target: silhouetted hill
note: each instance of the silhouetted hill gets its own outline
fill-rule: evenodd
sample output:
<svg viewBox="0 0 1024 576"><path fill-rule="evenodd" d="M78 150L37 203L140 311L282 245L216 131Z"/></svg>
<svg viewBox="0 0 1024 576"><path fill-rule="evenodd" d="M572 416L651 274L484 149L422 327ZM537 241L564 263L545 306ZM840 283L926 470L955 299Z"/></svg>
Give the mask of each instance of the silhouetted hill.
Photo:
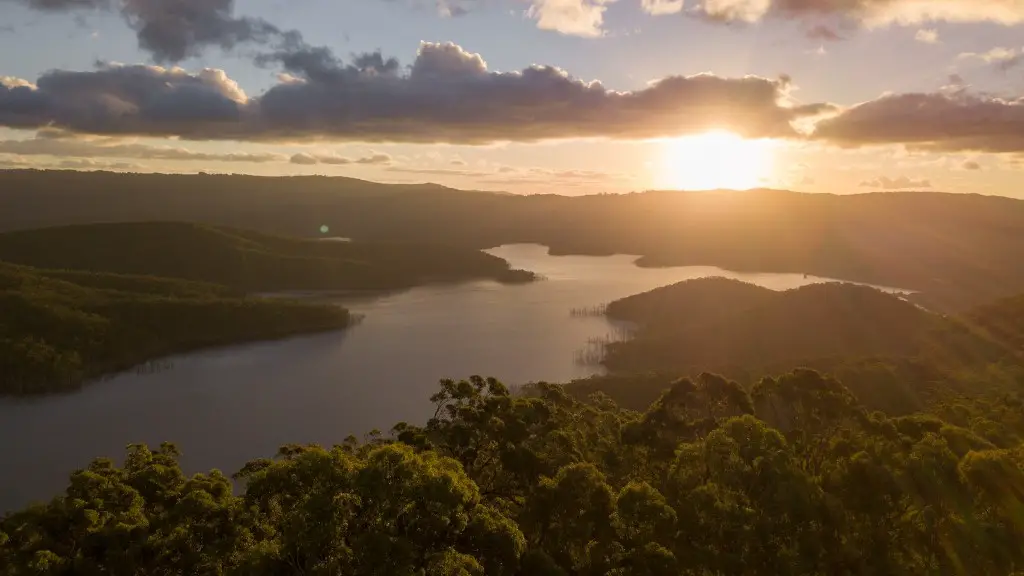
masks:
<svg viewBox="0 0 1024 576"><path fill-rule="evenodd" d="M473 278L491 278L504 281L530 280L532 274L511 270L505 260L471 249L424 244L420 245L377 244L290 238L202 224L167 222L79 225L0 234L0 260L43 268L160 276L215 283L243 290L265 291L300 289L374 289L404 287L430 281L452 281Z"/></svg>
<svg viewBox="0 0 1024 576"><path fill-rule="evenodd" d="M167 279L41 270L0 263L0 395L40 393L74 388L91 378L121 370L171 354L212 346L284 337L295 334L342 328L349 324L348 311L336 306L325 306L284 300L235 297L225 287Z"/></svg>
<svg viewBox="0 0 1024 576"><path fill-rule="evenodd" d="M1024 290L1024 201L965 194L917 193L878 193L843 196L765 190L742 192L662 192L574 197L552 195L518 196L455 190L434 185L387 185L345 178L130 174L33 171L0 171L0 231L79 223L168 220L201 222L293 236L317 236L322 225L330 226L331 234L368 242L437 243L480 249L515 242L545 243L556 254L638 254L642 265L714 265L735 270L802 273L916 290L915 300L932 309L959 311Z"/></svg>
<svg viewBox="0 0 1024 576"><path fill-rule="evenodd" d="M707 279L686 281L667 292L663 289L633 297L626 303L634 307L647 304L648 313L635 340L610 345L605 363L612 369L623 371L652 370L684 370L696 366L736 366L759 367L826 357L852 358L882 355L904 356L917 353L926 339L947 321L894 296L869 287L841 283L815 284L776 293L762 289L739 290L731 280ZM699 309L703 321L685 322L685 311ZM618 310L616 303L609 306L610 313ZM679 298L677 306L669 296ZM733 293L721 289L730 286Z"/></svg>
<svg viewBox="0 0 1024 576"><path fill-rule="evenodd" d="M614 301L607 306L606 312L609 317L636 323L654 331L664 326L674 330L686 325L699 324L717 319L764 303L778 294L774 291L752 284L725 278L704 278L697 280L680 282Z"/></svg>
<svg viewBox="0 0 1024 576"><path fill-rule="evenodd" d="M1009 299L978 308L959 318L934 314L897 297L869 287L843 283L815 284L780 292L721 278L705 278L678 283L609 303L607 315L639 324L634 340L607 345L605 362L612 374L572 382L567 388L580 398L597 391L605 392L619 404L634 409L646 408L674 378L715 370L749 387L766 375L802 365L839 376L868 407L902 415L920 409L940 391L963 390L976 386L978 378L964 374L988 374L987 388L1002 379L1013 379L1021 360L1020 338L1024 331L1021 299Z"/></svg>

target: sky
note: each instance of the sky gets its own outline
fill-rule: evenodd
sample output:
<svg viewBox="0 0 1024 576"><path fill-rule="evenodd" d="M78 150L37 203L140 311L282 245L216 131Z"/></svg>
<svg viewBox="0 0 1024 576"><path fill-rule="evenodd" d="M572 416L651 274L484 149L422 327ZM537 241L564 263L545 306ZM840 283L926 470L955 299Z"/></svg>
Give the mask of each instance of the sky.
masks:
<svg viewBox="0 0 1024 576"><path fill-rule="evenodd" d="M0 0L0 168L26 168L277 175L321 174L390 182L434 182L459 188L559 194L617 193L652 189L769 188L838 193L896 190L963 192L1024 197L1024 0Z"/></svg>

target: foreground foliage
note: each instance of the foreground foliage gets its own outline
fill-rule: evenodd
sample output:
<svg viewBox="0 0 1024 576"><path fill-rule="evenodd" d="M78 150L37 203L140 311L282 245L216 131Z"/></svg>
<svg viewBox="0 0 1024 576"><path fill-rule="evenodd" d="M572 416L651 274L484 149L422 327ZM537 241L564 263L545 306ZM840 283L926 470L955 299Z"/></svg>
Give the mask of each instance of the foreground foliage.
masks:
<svg viewBox="0 0 1024 576"><path fill-rule="evenodd" d="M435 397L436 415L423 427L397 424L391 438L351 439L336 447L286 446L274 458L250 462L236 476L245 490L234 496L230 480L217 471L186 478L178 467L176 448L132 446L122 467L101 459L73 475L65 495L0 520L0 575L53 574L666 575L1019 574L1024 567L1024 408L1020 385L968 397L949 397L926 413L894 418L867 411L837 380L804 369L761 381L749 391L713 374L676 382L643 413L624 410L599 395L582 403L557 386L542 384L516 396L495 380L444 381Z"/></svg>
<svg viewBox="0 0 1024 576"><path fill-rule="evenodd" d="M78 387L86 379L121 370L171 354L217 345L274 338L345 327L350 321L348 312L340 307L244 297L222 286L149 277L42 270L0 263L0 395L50 392Z"/></svg>

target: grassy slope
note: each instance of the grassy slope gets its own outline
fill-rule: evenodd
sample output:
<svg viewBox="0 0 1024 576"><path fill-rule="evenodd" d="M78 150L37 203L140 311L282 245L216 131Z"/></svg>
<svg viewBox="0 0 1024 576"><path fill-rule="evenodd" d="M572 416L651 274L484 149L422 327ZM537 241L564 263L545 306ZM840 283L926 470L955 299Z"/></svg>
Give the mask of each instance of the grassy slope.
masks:
<svg viewBox="0 0 1024 576"><path fill-rule="evenodd" d="M202 224L169 222L78 225L0 234L0 260L43 268L160 276L215 283L246 291L309 289L374 289L407 287L427 281L443 281L483 278L511 281L530 279L530 274L510 270L505 260L474 250L430 245L396 245L321 241L283 237Z"/></svg>
<svg viewBox="0 0 1024 576"><path fill-rule="evenodd" d="M350 319L345 309L281 300L269 300L235 297L224 287L166 279L99 274L56 272L0 263L0 384L0 395L49 392L77 387L87 379L131 367L167 355L215 345L267 339L345 327Z"/></svg>

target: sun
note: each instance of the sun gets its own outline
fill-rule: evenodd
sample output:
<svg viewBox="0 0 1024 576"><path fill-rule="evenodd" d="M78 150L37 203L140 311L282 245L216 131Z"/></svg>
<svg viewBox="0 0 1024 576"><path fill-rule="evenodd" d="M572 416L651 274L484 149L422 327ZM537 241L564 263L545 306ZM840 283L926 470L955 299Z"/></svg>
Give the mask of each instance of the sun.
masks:
<svg viewBox="0 0 1024 576"><path fill-rule="evenodd" d="M731 189L744 190L762 186L771 179L773 171L775 142L767 139L750 140L725 131L713 131L698 135L683 137L665 142L660 185L685 190Z"/></svg>

